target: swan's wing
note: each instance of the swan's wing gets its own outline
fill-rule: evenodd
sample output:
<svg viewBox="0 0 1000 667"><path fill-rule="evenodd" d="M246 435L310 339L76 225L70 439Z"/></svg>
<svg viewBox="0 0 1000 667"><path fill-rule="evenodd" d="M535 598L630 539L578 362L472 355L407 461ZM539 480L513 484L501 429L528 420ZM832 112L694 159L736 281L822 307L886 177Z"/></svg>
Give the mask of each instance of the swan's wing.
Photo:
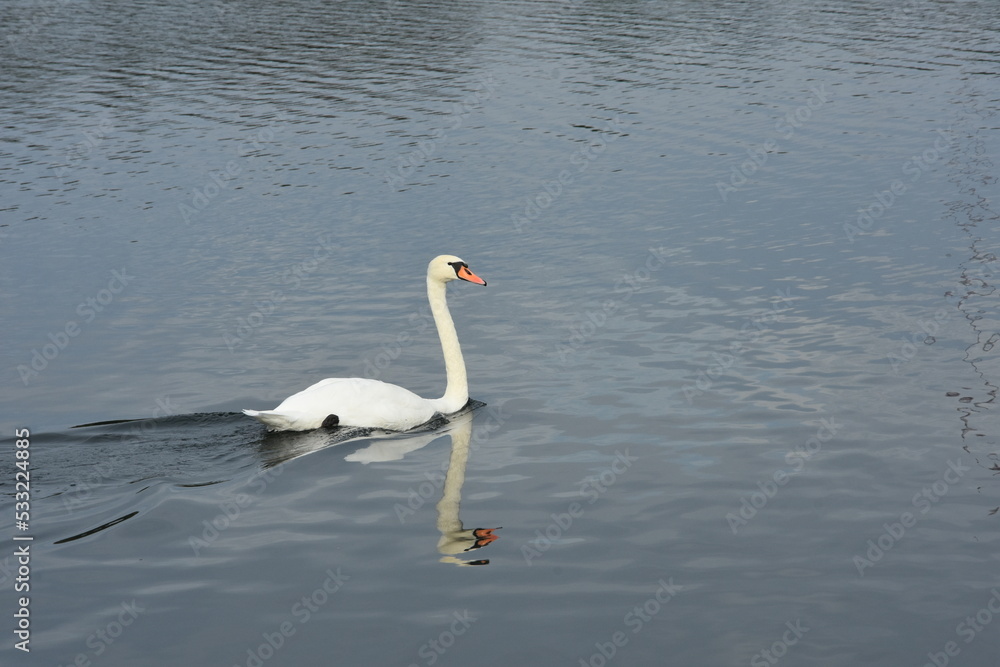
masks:
<svg viewBox="0 0 1000 667"><path fill-rule="evenodd" d="M283 427L289 430L307 430L320 427L328 415L336 413L342 426L374 427L392 430L406 430L430 420L436 412L430 402L401 387L376 380L363 378L327 378L288 398L272 411L265 411L271 414L287 415L294 422L294 426Z"/></svg>

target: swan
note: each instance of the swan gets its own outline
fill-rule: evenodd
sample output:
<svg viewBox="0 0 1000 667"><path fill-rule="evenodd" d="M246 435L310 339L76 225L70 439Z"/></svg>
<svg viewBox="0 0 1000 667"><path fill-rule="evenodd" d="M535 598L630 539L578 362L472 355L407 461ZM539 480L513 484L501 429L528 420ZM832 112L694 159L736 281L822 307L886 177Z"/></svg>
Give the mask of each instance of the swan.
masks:
<svg viewBox="0 0 1000 667"><path fill-rule="evenodd" d="M402 432L428 422L435 414L448 415L461 410L469 401L466 369L455 326L446 302L446 283L458 279L485 286L486 282L470 270L467 263L454 255L440 255L429 262L426 279L428 299L442 347L446 370L447 383L444 395L437 399L425 399L402 387L367 378L327 378L287 398L273 410L256 411L247 409L243 413L263 423L272 431L303 431L337 426L370 427Z"/></svg>

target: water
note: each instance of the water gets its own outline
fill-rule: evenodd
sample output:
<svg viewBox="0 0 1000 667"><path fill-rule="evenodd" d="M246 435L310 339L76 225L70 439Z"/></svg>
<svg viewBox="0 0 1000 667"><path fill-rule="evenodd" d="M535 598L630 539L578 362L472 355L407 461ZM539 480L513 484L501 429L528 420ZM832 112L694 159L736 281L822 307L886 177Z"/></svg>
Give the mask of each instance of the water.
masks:
<svg viewBox="0 0 1000 667"><path fill-rule="evenodd" d="M6 618L18 611L13 535L31 535L31 658L15 653L8 619L4 654L31 664L168 665L613 664L768 665L996 664L997 468L998 307L995 300L998 10L994 2L644 2L129 3L88 2L4 6L0 249L4 427L1 587ZM478 410L413 434L268 434L237 410L267 408L324 376L375 376L432 397L443 391L443 366L422 290L426 261L443 251L460 255L490 286L449 288ZM14 428L30 428L31 528L14 528Z"/></svg>

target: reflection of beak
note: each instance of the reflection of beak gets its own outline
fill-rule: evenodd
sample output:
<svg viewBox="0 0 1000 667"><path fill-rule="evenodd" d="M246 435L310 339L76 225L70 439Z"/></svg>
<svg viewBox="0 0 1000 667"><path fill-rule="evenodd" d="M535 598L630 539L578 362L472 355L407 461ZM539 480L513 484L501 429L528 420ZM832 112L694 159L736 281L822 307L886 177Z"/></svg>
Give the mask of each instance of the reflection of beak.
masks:
<svg viewBox="0 0 1000 667"><path fill-rule="evenodd" d="M472 534L476 539L476 543L465 551L483 547L499 539L499 535L494 535L493 531L501 529L501 527L487 529L481 528L473 529Z"/></svg>
<svg viewBox="0 0 1000 667"><path fill-rule="evenodd" d="M463 280L484 286L487 285L486 281L474 274L465 266L460 266L457 272L458 277Z"/></svg>

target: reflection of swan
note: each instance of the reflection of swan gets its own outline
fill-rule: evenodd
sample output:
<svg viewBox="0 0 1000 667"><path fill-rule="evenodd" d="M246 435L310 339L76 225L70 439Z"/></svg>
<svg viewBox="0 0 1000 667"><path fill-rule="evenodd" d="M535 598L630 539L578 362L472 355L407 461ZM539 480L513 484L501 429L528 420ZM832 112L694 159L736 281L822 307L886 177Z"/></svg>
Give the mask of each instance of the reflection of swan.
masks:
<svg viewBox="0 0 1000 667"><path fill-rule="evenodd" d="M358 450L346 456L345 461L366 464L402 460L405 455L422 448L443 435L438 430L423 434L415 435L408 434L404 437L400 436L375 439L369 446Z"/></svg>
<svg viewBox="0 0 1000 667"><path fill-rule="evenodd" d="M265 468L269 468L310 453L335 445L342 445L362 439L371 441L370 445L345 456L346 461L365 464L400 460L407 454L430 444L447 433L451 437L452 445L449 466L444 480L442 497L437 504L437 528L440 533L437 547L442 556L441 561L461 565L484 565L490 562L485 559L467 561L455 556L486 546L499 538L493 533L500 528L465 529L459 516L461 496L470 449L474 410L486 404L471 399L467 407L440 421L444 424L431 430L402 434L366 429L328 431L324 430L305 433L269 433L264 436L261 449ZM412 514L430 498L421 498L419 505L408 510L397 504L397 513L401 508L405 514Z"/></svg>
<svg viewBox="0 0 1000 667"><path fill-rule="evenodd" d="M469 411L453 420L453 428L450 433L452 440L452 448L448 471L445 479L442 498L436 506L438 514L437 527L441 534L438 544L438 551L445 556L440 561L460 565L488 565L489 560L479 560L465 561L454 555L484 547L499 538L492 532L500 528L488 528L464 529L459 514L461 498L461 490L464 483L472 430L473 413Z"/></svg>
<svg viewBox="0 0 1000 667"><path fill-rule="evenodd" d="M289 397L272 411L243 410L246 414L266 424L270 430L303 431L340 425L378 428L403 431L427 422L436 414L451 414L465 406L469 399L466 371L455 326L446 302L445 283L458 279L482 285L487 283L470 271L467 264L455 256L441 255L429 262L426 281L428 298L441 343L446 367L447 383L445 394L440 399L425 399L404 388L368 378L327 378Z"/></svg>
<svg viewBox="0 0 1000 667"><path fill-rule="evenodd" d="M340 428L332 430L321 429L305 432L266 432L260 442L260 453L264 467L271 467L334 446L344 446L360 442L369 444L345 456L346 461L365 464L401 460L405 455L424 447L443 436L451 428L450 424L460 416L486 405L471 398L465 408L451 415L434 419L419 428L402 433L369 428Z"/></svg>

